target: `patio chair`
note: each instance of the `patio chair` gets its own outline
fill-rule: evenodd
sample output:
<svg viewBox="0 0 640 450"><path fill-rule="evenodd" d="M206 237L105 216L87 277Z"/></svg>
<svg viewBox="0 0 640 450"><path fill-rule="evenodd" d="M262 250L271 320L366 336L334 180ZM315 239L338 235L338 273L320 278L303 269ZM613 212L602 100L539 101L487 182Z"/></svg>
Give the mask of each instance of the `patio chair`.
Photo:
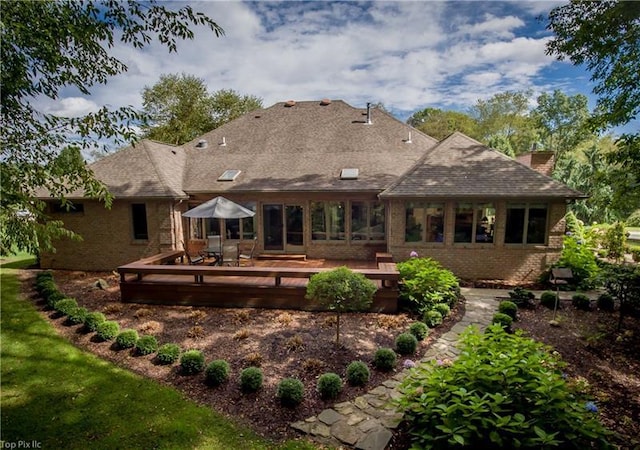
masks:
<svg viewBox="0 0 640 450"><path fill-rule="evenodd" d="M248 251L240 251L241 244L238 244L238 265L240 266L243 261L247 261L249 265L253 266L253 257L255 250L257 242L257 237L255 237Z"/></svg>
<svg viewBox="0 0 640 450"><path fill-rule="evenodd" d="M182 242L182 246L186 255L190 265L194 265L203 264L205 260L205 256L200 254L198 256L194 256L190 255L184 242Z"/></svg>
<svg viewBox="0 0 640 450"><path fill-rule="evenodd" d="M238 266L238 243L223 243L222 257L221 264L229 266Z"/></svg>
<svg viewBox="0 0 640 450"><path fill-rule="evenodd" d="M554 311L553 320L555 320L558 307L559 303L559 292L560 286L568 285L569 284L568 280L573 278L572 270L569 268L562 268L558 267L553 269L552 267L551 274L548 282L556 287L556 301L554 307Z"/></svg>

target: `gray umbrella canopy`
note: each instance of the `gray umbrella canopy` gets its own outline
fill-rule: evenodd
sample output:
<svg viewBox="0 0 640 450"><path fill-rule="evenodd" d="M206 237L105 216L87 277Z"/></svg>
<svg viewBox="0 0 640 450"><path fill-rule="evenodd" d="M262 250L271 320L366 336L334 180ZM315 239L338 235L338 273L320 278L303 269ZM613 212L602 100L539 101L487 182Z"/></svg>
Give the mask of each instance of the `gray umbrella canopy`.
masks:
<svg viewBox="0 0 640 450"><path fill-rule="evenodd" d="M256 213L240 205L221 196L218 196L182 214L183 217L194 218L209 218L232 219L253 217Z"/></svg>

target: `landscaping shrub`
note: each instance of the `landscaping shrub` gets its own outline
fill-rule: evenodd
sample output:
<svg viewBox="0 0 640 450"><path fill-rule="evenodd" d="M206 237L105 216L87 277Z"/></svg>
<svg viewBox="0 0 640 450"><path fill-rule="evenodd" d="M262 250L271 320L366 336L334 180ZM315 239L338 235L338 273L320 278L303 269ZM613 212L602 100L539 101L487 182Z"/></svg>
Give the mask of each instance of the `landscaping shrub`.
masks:
<svg viewBox="0 0 640 450"><path fill-rule="evenodd" d="M627 315L640 313L640 266L611 264L605 265L602 276L607 293L618 301L619 308L618 331L622 329L624 318Z"/></svg>
<svg viewBox="0 0 640 450"><path fill-rule="evenodd" d="M42 297L43 298L48 301L49 298L52 294L59 293L57 286L53 281L49 281L43 285L41 290L40 293Z"/></svg>
<svg viewBox="0 0 640 450"><path fill-rule="evenodd" d="M67 315L67 322L72 325L83 324L85 320L88 313L87 309L83 307L76 307L70 309Z"/></svg>
<svg viewBox="0 0 640 450"><path fill-rule="evenodd" d="M636 209L631 215L629 215L625 222L628 227L640 227L640 209Z"/></svg>
<svg viewBox="0 0 640 450"><path fill-rule="evenodd" d="M586 290L592 290L596 285L596 280L599 270L594 253L589 246L572 236L565 236L563 240L563 249L559 260L555 266L572 269L573 279L567 280L569 283L567 289L571 290L575 289Z"/></svg>
<svg viewBox="0 0 640 450"><path fill-rule="evenodd" d="M207 384L211 386L218 386L222 384L228 380L230 371L230 367L227 361L219 359L220 360L215 360L208 364L205 370L205 379Z"/></svg>
<svg viewBox="0 0 640 450"><path fill-rule="evenodd" d="M67 298L66 295L56 289L52 291L51 290L48 296L46 298L46 303L49 308L56 310L56 306L58 302L66 298Z"/></svg>
<svg viewBox="0 0 640 450"><path fill-rule="evenodd" d="M610 312L614 311L615 303L614 299L611 294L605 292L605 293L600 294L597 300L597 308L601 310Z"/></svg>
<svg viewBox="0 0 640 450"><path fill-rule="evenodd" d="M440 313L443 319L447 317L450 314L451 310L448 304L442 303L437 303L439 304L435 304L432 310L437 311Z"/></svg>
<svg viewBox="0 0 640 450"><path fill-rule="evenodd" d="M78 307L77 301L72 298L65 298L56 302L55 307L56 311L63 315L68 315L73 309Z"/></svg>
<svg viewBox="0 0 640 450"><path fill-rule="evenodd" d="M430 328L434 328L442 323L443 319L442 315L439 311L433 310L429 310L424 313L423 318L424 323Z"/></svg>
<svg viewBox="0 0 640 450"><path fill-rule="evenodd" d="M44 277L43 277L36 280L35 287L38 292L38 293L42 295L43 291L47 288L53 287L56 288L56 285L53 279L54 278Z"/></svg>
<svg viewBox="0 0 640 450"><path fill-rule="evenodd" d="M499 313L495 313L492 319L492 323L501 325L505 330L510 330L513 322L513 318L506 314L497 312Z"/></svg>
<svg viewBox="0 0 640 450"><path fill-rule="evenodd" d="M517 320L517 312L518 308L516 304L513 302L507 300L503 301L499 304L499 306L498 311L511 317L514 321Z"/></svg>
<svg viewBox="0 0 640 450"><path fill-rule="evenodd" d="M196 374L200 372L204 369L205 365L205 358L203 352L199 350L188 350L183 353L180 359L181 372L186 375L191 375Z"/></svg>
<svg viewBox="0 0 640 450"><path fill-rule="evenodd" d="M373 361L373 365L379 370L384 371L389 371L395 368L397 358L396 354L392 349L388 348L379 348L375 353ZM411 335L412 336L416 339L415 336Z"/></svg>
<svg viewBox="0 0 640 450"><path fill-rule="evenodd" d="M420 313L431 309L436 303L447 303L452 307L460 295L460 289L458 280L452 272L444 268L435 260L428 258L409 258L411 259L396 264L402 281L400 299L412 309Z"/></svg>
<svg viewBox="0 0 640 450"><path fill-rule="evenodd" d="M302 402L304 395L304 385L300 380L293 378L284 378L278 383L276 394L276 398L279 399L282 405L291 407L296 406Z"/></svg>
<svg viewBox="0 0 640 450"><path fill-rule="evenodd" d="M86 330L94 333L97 329L98 325L106 321L106 318L104 314L100 312L91 312L86 315L84 323Z"/></svg>
<svg viewBox="0 0 640 450"><path fill-rule="evenodd" d="M422 341L428 336L429 332L429 327L423 322L417 321L412 323L409 328L409 332L415 336L418 341Z"/></svg>
<svg viewBox="0 0 640 450"><path fill-rule="evenodd" d="M158 344L157 340L154 336L150 335L142 335L137 341L135 345L136 351L140 355L148 355L154 353L158 348Z"/></svg>
<svg viewBox="0 0 640 450"><path fill-rule="evenodd" d="M524 308L528 309L533 307L533 301L535 296L532 292L521 287L517 287L512 291L508 292L512 302L516 304L520 308Z"/></svg>
<svg viewBox="0 0 640 450"><path fill-rule="evenodd" d="M240 377L240 381L241 389L245 392L255 392L259 390L262 386L263 380L263 374L261 369L256 367L249 367L242 370Z"/></svg>
<svg viewBox="0 0 640 450"><path fill-rule="evenodd" d="M541 305L542 305L550 309L554 309L556 304L556 299L557 297L555 292L550 291L546 291L541 294L540 301ZM558 303L558 307L560 307L559 301Z"/></svg>
<svg viewBox="0 0 640 450"><path fill-rule="evenodd" d="M413 334L409 333L403 333L398 335L395 341L396 349L399 354L403 355L407 355L414 354L417 348L418 344L418 340Z"/></svg>
<svg viewBox="0 0 640 450"><path fill-rule="evenodd" d="M369 369L365 363L361 361L352 361L348 366L346 372L346 376L348 383L354 386L363 386L369 381L370 377L370 373Z"/></svg>
<svg viewBox="0 0 640 450"><path fill-rule="evenodd" d="M120 330L119 324L114 321L105 321L97 325L96 330L96 335L100 340L105 341L111 340L115 338L118 334Z"/></svg>
<svg viewBox="0 0 640 450"><path fill-rule="evenodd" d="M483 335L476 327L470 327L461 336L461 354L449 365L440 365L435 361L422 364L412 370L399 387L402 396L396 401L404 416L413 440L413 448L433 449L466 448L506 449L519 448L611 448L607 440L608 433L599 422L596 415L585 407L586 398L571 390L561 373L564 365L556 354L552 354L549 348L523 336L520 331L510 335L497 325L491 325Z"/></svg>
<svg viewBox="0 0 640 450"><path fill-rule="evenodd" d="M624 222L616 222L606 231L602 242L604 247L607 251L607 257L617 260L621 259L624 256L626 243L626 235Z"/></svg>
<svg viewBox="0 0 640 450"><path fill-rule="evenodd" d="M36 274L36 283L46 280L53 280L53 273L50 271L43 271Z"/></svg>
<svg viewBox="0 0 640 450"><path fill-rule="evenodd" d="M133 329L127 329L120 332L116 337L115 342L117 346L121 349L133 348L136 344L139 337L137 331Z"/></svg>
<svg viewBox="0 0 640 450"><path fill-rule="evenodd" d="M586 311L588 311L591 309L590 305L590 301L589 297L584 294L579 293L572 295L572 305L578 309Z"/></svg>
<svg viewBox="0 0 640 450"><path fill-rule="evenodd" d="M172 343L166 343L159 347L156 357L157 363L166 365L171 364L177 361L180 356L181 350L178 344Z"/></svg>
<svg viewBox="0 0 640 450"><path fill-rule="evenodd" d="M343 385L342 380L339 375L331 372L322 374L318 379L317 384L317 390L323 399L333 399L337 398L342 389Z"/></svg>

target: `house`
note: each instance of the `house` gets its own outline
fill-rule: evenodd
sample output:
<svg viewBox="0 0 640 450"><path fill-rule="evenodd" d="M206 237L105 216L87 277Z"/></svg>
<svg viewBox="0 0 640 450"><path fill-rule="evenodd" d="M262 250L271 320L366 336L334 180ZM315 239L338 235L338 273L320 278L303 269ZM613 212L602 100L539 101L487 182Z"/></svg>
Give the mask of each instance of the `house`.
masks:
<svg viewBox="0 0 640 450"><path fill-rule="evenodd" d="M221 233L227 240L251 240L257 235L257 253L303 254L311 258L346 259L373 259L377 252L390 252L396 261L407 259L412 251L436 259L463 279L533 280L560 255L567 202L584 196L559 182L458 132L439 142L380 110L355 108L340 100L281 102L247 114L184 145L174 146L144 140L93 163L91 168L116 197L109 211L99 202L83 198L81 193L71 197L76 207L68 212L51 202L51 215L84 237L84 242L58 242L56 253L42 255L41 264L49 268L107 270L151 254L182 247L184 241L192 252L206 245L207 235ZM181 213L220 194L257 212L254 218L227 220L182 218ZM541 169L548 167L549 156L534 155Z"/></svg>

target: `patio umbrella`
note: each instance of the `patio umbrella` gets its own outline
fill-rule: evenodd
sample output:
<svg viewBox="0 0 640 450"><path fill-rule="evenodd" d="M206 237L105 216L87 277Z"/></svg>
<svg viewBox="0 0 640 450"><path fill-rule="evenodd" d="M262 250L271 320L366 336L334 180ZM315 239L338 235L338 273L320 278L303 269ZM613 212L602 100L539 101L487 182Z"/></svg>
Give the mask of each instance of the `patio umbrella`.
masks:
<svg viewBox="0 0 640 450"><path fill-rule="evenodd" d="M221 196L218 196L182 214L183 217L194 218L209 218L232 219L253 217L256 213L240 205Z"/></svg>

